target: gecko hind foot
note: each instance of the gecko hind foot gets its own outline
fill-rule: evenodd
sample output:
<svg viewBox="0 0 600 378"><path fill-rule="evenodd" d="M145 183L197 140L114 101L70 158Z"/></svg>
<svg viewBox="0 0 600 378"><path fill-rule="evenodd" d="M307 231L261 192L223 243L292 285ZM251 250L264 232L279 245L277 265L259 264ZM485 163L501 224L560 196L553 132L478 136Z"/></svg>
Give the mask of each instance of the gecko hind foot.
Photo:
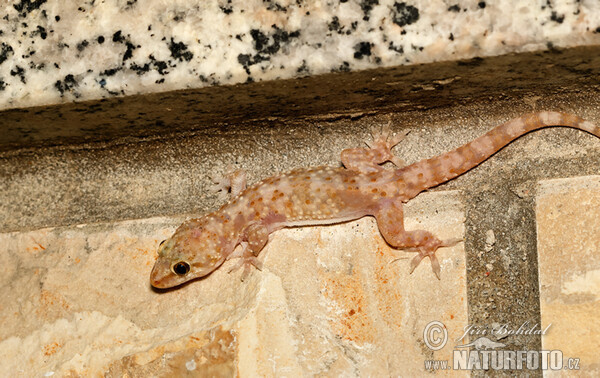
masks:
<svg viewBox="0 0 600 378"><path fill-rule="evenodd" d="M451 239L430 245L427 245L415 248L405 249L407 251L414 251L419 253L411 260L410 269L410 274L412 274L416 268L425 257L429 257L431 262L433 272L440 281L441 268L440 264L435 254L439 248L447 247L451 247L464 240L461 238L454 238L456 239Z"/></svg>

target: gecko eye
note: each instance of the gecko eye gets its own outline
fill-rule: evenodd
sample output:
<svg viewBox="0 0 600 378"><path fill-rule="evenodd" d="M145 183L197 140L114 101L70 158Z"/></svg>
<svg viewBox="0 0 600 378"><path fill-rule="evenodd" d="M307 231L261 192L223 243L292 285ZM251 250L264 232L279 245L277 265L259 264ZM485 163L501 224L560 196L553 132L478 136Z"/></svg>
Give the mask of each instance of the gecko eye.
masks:
<svg viewBox="0 0 600 378"><path fill-rule="evenodd" d="M159 245L160 248L166 241L166 238L165 240L161 241Z"/></svg>
<svg viewBox="0 0 600 378"><path fill-rule="evenodd" d="M172 269L175 274L182 276L187 274L190 270L190 266L187 262L181 261L173 265Z"/></svg>

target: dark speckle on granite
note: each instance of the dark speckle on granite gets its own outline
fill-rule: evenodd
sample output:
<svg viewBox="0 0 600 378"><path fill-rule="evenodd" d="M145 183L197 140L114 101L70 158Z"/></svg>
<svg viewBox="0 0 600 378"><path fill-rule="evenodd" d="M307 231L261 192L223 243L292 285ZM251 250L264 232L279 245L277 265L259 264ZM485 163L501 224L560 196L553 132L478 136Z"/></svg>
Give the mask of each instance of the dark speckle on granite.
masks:
<svg viewBox="0 0 600 378"><path fill-rule="evenodd" d="M233 13L233 8L231 5L231 0L228 0L227 3L227 5L222 5L219 7L224 13L228 15L229 14Z"/></svg>
<svg viewBox="0 0 600 378"><path fill-rule="evenodd" d="M249 66L257 63L253 61L252 62L251 55L249 54L239 54L237 59L239 63L243 66L248 75L250 75L250 73Z"/></svg>
<svg viewBox="0 0 600 378"><path fill-rule="evenodd" d="M306 64L306 60L303 60L301 65L302 66L298 67L297 72L299 74L309 74L310 72Z"/></svg>
<svg viewBox="0 0 600 378"><path fill-rule="evenodd" d="M115 68L109 69L106 70L101 73L102 76L112 76L117 72L121 70L120 66L119 68Z"/></svg>
<svg viewBox="0 0 600 378"><path fill-rule="evenodd" d="M281 5L274 1L270 0L263 0L263 3L266 4L266 9L272 11L287 12L287 8Z"/></svg>
<svg viewBox="0 0 600 378"><path fill-rule="evenodd" d="M552 11L551 16L551 20L556 22L560 24L563 23L565 16L564 14L560 15L558 15L556 11Z"/></svg>
<svg viewBox="0 0 600 378"><path fill-rule="evenodd" d="M131 43L130 39L123 37L121 29L113 34L112 40L116 43L120 43L125 44L126 48L126 50L123 55L122 60L122 62L124 62L131 58L133 56L133 52L137 47Z"/></svg>
<svg viewBox="0 0 600 378"><path fill-rule="evenodd" d="M47 37L47 32L45 28L41 26L38 25L36 29L36 30L31 33L31 36L34 36L39 35L41 39L44 39L44 41Z"/></svg>
<svg viewBox="0 0 600 378"><path fill-rule="evenodd" d="M379 5L379 0L363 0L360 2L360 6L362 10L364 15L363 18L364 21L368 21L370 17L370 13L374 6Z"/></svg>
<svg viewBox="0 0 600 378"><path fill-rule="evenodd" d="M332 19L332 20L329 24L328 22L328 27L329 31L335 31L340 34L344 33L343 32L343 26L341 26L339 22L339 18L336 16L335 15Z"/></svg>
<svg viewBox="0 0 600 378"><path fill-rule="evenodd" d="M153 55L150 55L149 57L154 67L159 73L159 74L164 75L168 74L169 72L165 70L169 67L165 61L156 60Z"/></svg>
<svg viewBox="0 0 600 378"><path fill-rule="evenodd" d="M484 9L486 7L486 3L484 1L480 1L478 4L478 7L482 9Z"/></svg>
<svg viewBox="0 0 600 378"><path fill-rule="evenodd" d="M55 88L60 92L61 96L66 92L70 92L77 86L77 82L72 74L67 74L63 80L58 80L55 84ZM75 93L75 98L79 96Z"/></svg>
<svg viewBox="0 0 600 378"><path fill-rule="evenodd" d="M372 44L369 42L361 42L354 46L355 53L354 54L354 58L357 59L361 59L365 56L371 56L371 50Z"/></svg>
<svg viewBox="0 0 600 378"><path fill-rule="evenodd" d="M11 76L18 76L23 84L26 84L25 75L25 70L21 67L17 65L15 68L10 71Z"/></svg>
<svg viewBox="0 0 600 378"><path fill-rule="evenodd" d="M26 14L34 10L39 8L42 4L46 3L47 0L22 0L17 4L13 5L14 9L21 13L22 17L28 15Z"/></svg>
<svg viewBox="0 0 600 378"><path fill-rule="evenodd" d="M269 38L263 33L259 30L255 29L251 29L250 33L254 41L254 46L256 50L260 53L268 53L266 54L273 53L270 51L269 44ZM278 51L278 47L277 45L277 49ZM273 47L275 46L270 46Z"/></svg>
<svg viewBox="0 0 600 378"><path fill-rule="evenodd" d="M268 35L257 29L253 29L249 32L253 39L254 48L258 51L254 56L247 54L238 54L238 61L244 68L248 75L250 75L250 71L249 67L263 61L267 61L271 58L269 56L277 53L285 45L289 44L291 39L299 37L300 33L299 31L288 32L273 25L272 28L276 30L269 35Z"/></svg>
<svg viewBox="0 0 600 378"><path fill-rule="evenodd" d="M394 8L392 11L392 17L394 23L401 27L412 24L418 21L419 17L419 10L415 7L407 4L403 2L402 3L394 2Z"/></svg>
<svg viewBox="0 0 600 378"><path fill-rule="evenodd" d="M126 44L126 50L123 56L123 62L124 62L132 57L133 53L133 50L136 49L136 45L135 47L131 42L127 41Z"/></svg>
<svg viewBox="0 0 600 378"><path fill-rule="evenodd" d="M332 72L350 72L350 66L349 62L345 61L336 69L332 70Z"/></svg>
<svg viewBox="0 0 600 378"><path fill-rule="evenodd" d="M112 38L113 42L117 43L121 43L125 41L124 37L122 36L122 32L123 31L119 30L118 31L114 33Z"/></svg>
<svg viewBox="0 0 600 378"><path fill-rule="evenodd" d="M59 22L61 18L58 14L56 17L55 15L55 21L58 22Z"/></svg>
<svg viewBox="0 0 600 378"><path fill-rule="evenodd" d="M190 61L193 57L193 53L189 51L187 46L182 42L174 42L173 38L171 38L171 41L168 46L172 56L180 61Z"/></svg>
<svg viewBox="0 0 600 378"><path fill-rule="evenodd" d="M30 62L29 67L32 69L38 70L42 70L46 66L45 63L41 63L37 64L33 62Z"/></svg>
<svg viewBox="0 0 600 378"><path fill-rule="evenodd" d="M100 44L103 44L105 40L104 36L100 36L97 38L97 42Z"/></svg>
<svg viewBox="0 0 600 378"><path fill-rule="evenodd" d="M9 45L3 42L0 46L0 64L1 64L8 59L9 55L14 55L14 53L13 48Z"/></svg>
<svg viewBox="0 0 600 378"><path fill-rule="evenodd" d="M456 4L454 5L453 5L447 8L448 11L454 12L458 12L460 11L460 7Z"/></svg>
<svg viewBox="0 0 600 378"><path fill-rule="evenodd" d="M132 63L129 68L134 71L139 75L142 75L150 71L150 63L146 63L141 66L136 63Z"/></svg>
<svg viewBox="0 0 600 378"><path fill-rule="evenodd" d="M402 54L404 53L404 49L402 45L397 46L392 42L390 42L388 46L388 50L389 49L396 52L400 54Z"/></svg>
<svg viewBox="0 0 600 378"><path fill-rule="evenodd" d="M84 40L80 42L76 45L77 50L80 52L84 50L89 44L90 43L86 40Z"/></svg>
<svg viewBox="0 0 600 378"><path fill-rule="evenodd" d="M30 48L28 49L28 53L29 54L21 56L24 58L27 58L32 56L36 54L36 50L34 50Z"/></svg>
<svg viewBox="0 0 600 378"><path fill-rule="evenodd" d="M5 90L6 86L6 84L4 80L2 79L0 79L0 91L1 91Z"/></svg>

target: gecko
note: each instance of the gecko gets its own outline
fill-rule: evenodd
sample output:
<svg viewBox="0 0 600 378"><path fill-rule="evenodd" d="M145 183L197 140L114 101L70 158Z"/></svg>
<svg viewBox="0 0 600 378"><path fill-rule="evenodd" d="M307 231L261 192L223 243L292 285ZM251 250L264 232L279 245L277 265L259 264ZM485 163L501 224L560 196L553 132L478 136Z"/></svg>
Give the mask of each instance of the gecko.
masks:
<svg viewBox="0 0 600 378"><path fill-rule="evenodd" d="M562 126L583 130L600 138L600 128L592 123L574 115L550 111L545 111L521 116L498 126L485 134L451 151L406 166L391 150L402 139L403 135L391 135L389 125L373 135L366 148L345 149L341 153L342 166L302 168L270 177L247 188L244 173L234 172L218 182L216 189L231 194L230 200L218 209L199 218L188 220L181 225L170 238L160 243L157 259L151 273L150 284L157 288L170 288L209 274L218 268L228 259L239 258L232 271L244 266L242 280L254 267L261 269L262 265L257 257L268 241L271 233L286 227L334 224L358 219L367 216L374 217L380 233L388 244L395 248L417 253L410 263L411 274L424 258L429 258L434 273L439 280L441 267L435 253L439 248L452 247L462 239L441 240L426 230L406 230L404 226L403 205L423 191L451 180L477 166L514 140L531 131L552 126ZM391 169L383 166L390 161L395 167Z"/></svg>

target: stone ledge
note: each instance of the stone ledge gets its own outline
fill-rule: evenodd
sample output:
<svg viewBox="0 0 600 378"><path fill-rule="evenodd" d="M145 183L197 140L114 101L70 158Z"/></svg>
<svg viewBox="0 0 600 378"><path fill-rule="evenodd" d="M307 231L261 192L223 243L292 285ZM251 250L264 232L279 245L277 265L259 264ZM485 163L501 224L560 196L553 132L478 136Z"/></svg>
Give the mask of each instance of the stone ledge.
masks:
<svg viewBox="0 0 600 378"><path fill-rule="evenodd" d="M158 140L166 144L173 143L173 139L195 137L207 138L230 132L260 135L261 131L284 125L294 128L305 128L315 124L326 127L339 121L355 120L379 114L399 113L409 120L420 118L430 111L455 109L457 113L445 115L447 120L472 117L480 106L493 113L497 104L516 103L508 107L498 106L499 113L526 105L527 112L552 98L570 99L584 97L576 102L563 100L561 109L573 109L577 104L596 103L600 73L600 46L591 46L567 49L506 55L490 58L375 69L357 72L333 73L304 78L202 88L49 106L0 111L0 159L3 152L24 153L55 146L78 150Z"/></svg>

